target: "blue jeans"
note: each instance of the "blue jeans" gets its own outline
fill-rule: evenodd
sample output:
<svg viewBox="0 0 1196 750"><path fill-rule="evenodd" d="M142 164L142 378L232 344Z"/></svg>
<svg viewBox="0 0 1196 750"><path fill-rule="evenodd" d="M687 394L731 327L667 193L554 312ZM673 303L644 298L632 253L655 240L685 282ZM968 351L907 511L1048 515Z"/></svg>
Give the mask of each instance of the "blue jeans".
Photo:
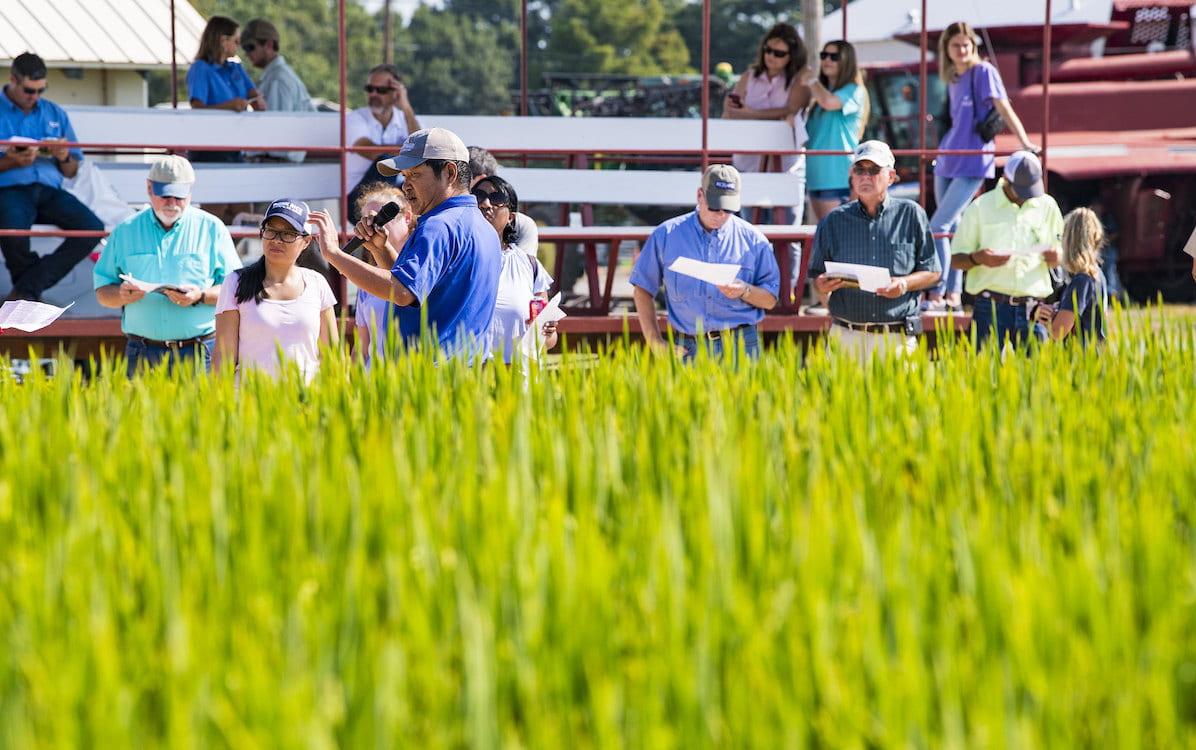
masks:
<svg viewBox="0 0 1196 750"><path fill-rule="evenodd" d="M1016 347L1027 349L1031 341L1046 341L1046 328L1040 324L1030 325L1026 306L1015 306L1002 302L998 302L978 296L973 304L972 325L975 335L975 342L978 351L994 334L1001 347L1006 339Z"/></svg>
<svg viewBox="0 0 1196 750"><path fill-rule="evenodd" d="M694 338L685 334L678 337L678 343L686 350L682 361L691 362L697 354L699 346L705 344L709 357L720 358L724 356L737 357L738 347L738 341L742 339L745 355L750 359L756 359L759 355L759 345L758 332L755 326L747 326L732 333L726 333L715 339L708 339L704 336Z"/></svg>
<svg viewBox="0 0 1196 750"><path fill-rule="evenodd" d="M69 192L42 184L34 184L0 188L0 227L7 229L27 229L36 223L54 224L65 230L104 230L103 224L92 212ZM12 280L14 293L37 297L57 283L99 243L100 238L67 238L48 256L40 257L30 249L30 237L2 237L0 247Z"/></svg>
<svg viewBox="0 0 1196 750"><path fill-rule="evenodd" d="M955 231L960 217L975 193L983 184L983 177L967 177L945 178L936 175L934 179L934 189L937 207L933 216L930 220L930 229L935 234ZM935 238L935 244L942 271L942 275L939 282L931 291L935 294L959 294L962 287L962 271L950 268L950 241L947 237Z"/></svg>
<svg viewBox="0 0 1196 750"><path fill-rule="evenodd" d="M214 335L209 335L197 344L192 344L174 348L163 346L129 338L126 346L127 374L131 379L140 368L153 368L165 359L168 372L173 372L175 364L191 363L197 356L201 358L204 370L209 372L215 339Z"/></svg>

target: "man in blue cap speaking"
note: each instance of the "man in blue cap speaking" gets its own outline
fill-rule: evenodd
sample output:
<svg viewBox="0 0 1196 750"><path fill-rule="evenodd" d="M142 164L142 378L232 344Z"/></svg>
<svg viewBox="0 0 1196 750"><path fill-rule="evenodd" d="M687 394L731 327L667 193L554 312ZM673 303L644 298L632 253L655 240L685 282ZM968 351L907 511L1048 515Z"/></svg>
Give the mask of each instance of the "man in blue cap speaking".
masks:
<svg viewBox="0 0 1196 750"><path fill-rule="evenodd" d="M241 264L226 226L216 217L191 205L191 191L196 178L192 165L182 156L165 156L152 165L146 182L149 206L114 228L93 271L93 282L99 304L122 310L122 330L128 339L126 351L129 376L141 365L149 366L165 359L170 364L200 356L205 366L209 366L215 331L214 308L223 280Z"/></svg>
<svg viewBox="0 0 1196 750"><path fill-rule="evenodd" d="M391 270L376 268L339 249L335 223L326 212L312 211L310 220L317 227L322 250L329 263L362 290L393 303L399 335L405 344L415 343L427 332L444 352L469 358L489 356L490 333L501 267L501 249L498 235L479 210L476 199L470 194L469 151L457 135L440 127L417 131L406 139L397 157L378 162L378 170L386 175L402 173L405 178L402 189L419 220L404 244ZM373 215L365 215L355 229L356 235L382 252L388 239L385 232L372 224Z"/></svg>

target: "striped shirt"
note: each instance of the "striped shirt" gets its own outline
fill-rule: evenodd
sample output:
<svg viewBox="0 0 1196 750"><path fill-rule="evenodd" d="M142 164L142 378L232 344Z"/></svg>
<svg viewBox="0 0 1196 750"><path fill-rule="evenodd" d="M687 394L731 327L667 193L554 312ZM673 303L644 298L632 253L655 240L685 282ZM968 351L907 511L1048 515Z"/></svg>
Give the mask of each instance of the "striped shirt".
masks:
<svg viewBox="0 0 1196 750"><path fill-rule="evenodd" d="M808 273L812 279L824 273L826 261L843 262L887 268L893 277L905 276L918 271L941 272L926 214L920 206L912 201L886 195L875 217L870 217L858 200L838 207L823 219L816 232ZM830 295L828 310L832 317L855 323L899 323L917 312L919 292L911 291L895 299L888 299L853 288L843 288Z"/></svg>

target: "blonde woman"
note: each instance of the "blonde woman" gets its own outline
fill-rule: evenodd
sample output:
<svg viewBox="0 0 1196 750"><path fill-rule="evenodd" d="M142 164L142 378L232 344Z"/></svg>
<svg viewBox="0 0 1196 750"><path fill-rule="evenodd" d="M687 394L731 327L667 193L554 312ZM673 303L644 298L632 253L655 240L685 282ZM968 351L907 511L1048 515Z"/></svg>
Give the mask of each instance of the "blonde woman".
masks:
<svg viewBox="0 0 1196 750"><path fill-rule="evenodd" d="M994 140L983 140L977 127L995 108L1011 131L1017 136L1024 150L1037 153L1040 149L1031 142L1011 105L997 69L979 57L977 34L967 22L954 22L941 34L938 46L939 76L948 88L951 127L941 140L938 148L946 150L984 150L983 154L961 155L943 154L936 159L934 174L936 209L930 221L931 231L937 235L954 232L962 212L986 180L995 177ZM963 273L956 268L943 273L942 281L927 294L927 309L959 309ZM942 268L950 269L950 239L939 236L936 246Z"/></svg>
<svg viewBox="0 0 1196 750"><path fill-rule="evenodd" d="M859 144L868 119L870 108L869 98L854 48L846 41L832 41L825 45L819 56L819 75L808 69L804 72L802 83L809 87L813 103L806 124L809 139L805 145L808 150L853 152ZM816 223L834 209L850 200L849 172L851 168L851 153L840 155L807 156L807 188Z"/></svg>
<svg viewBox="0 0 1196 750"><path fill-rule="evenodd" d="M380 248L371 243L362 244L363 260L384 269L392 268L413 227L415 217L410 205L400 188L386 183L379 182L364 189L356 205L357 216L372 217L391 201L397 203L401 209L399 214L384 226L385 245ZM393 303L358 289L355 304L356 351L367 365L376 357L384 356L387 333Z"/></svg>
<svg viewBox="0 0 1196 750"><path fill-rule="evenodd" d="M1051 339L1058 341L1066 338L1074 331L1078 331L1081 342L1086 343L1092 340L1100 342L1106 338L1105 323L1107 293L1099 259L1105 236L1101 223L1095 212L1087 208L1077 208L1065 217L1062 240L1064 268L1071 274L1071 280L1062 293L1057 309L1041 304L1036 311L1037 321L1049 326Z"/></svg>

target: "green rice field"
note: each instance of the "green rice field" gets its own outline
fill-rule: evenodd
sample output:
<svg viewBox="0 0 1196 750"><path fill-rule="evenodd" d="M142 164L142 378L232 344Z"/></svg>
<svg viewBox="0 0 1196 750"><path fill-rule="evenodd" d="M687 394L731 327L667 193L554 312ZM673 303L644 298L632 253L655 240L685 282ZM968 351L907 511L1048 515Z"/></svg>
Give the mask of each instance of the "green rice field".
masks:
<svg viewBox="0 0 1196 750"><path fill-rule="evenodd" d="M1055 345L1026 358L947 344L934 356L858 363L784 341L757 362L733 367L705 359L687 367L621 344L597 358L568 353L527 377L503 367L471 368L410 356L364 371L343 358L330 357L316 382L155 373L129 383L120 361L102 362L95 376L0 376L0 748L1196 748L1196 329L1191 319L1147 313L1127 319L1104 351Z"/></svg>

